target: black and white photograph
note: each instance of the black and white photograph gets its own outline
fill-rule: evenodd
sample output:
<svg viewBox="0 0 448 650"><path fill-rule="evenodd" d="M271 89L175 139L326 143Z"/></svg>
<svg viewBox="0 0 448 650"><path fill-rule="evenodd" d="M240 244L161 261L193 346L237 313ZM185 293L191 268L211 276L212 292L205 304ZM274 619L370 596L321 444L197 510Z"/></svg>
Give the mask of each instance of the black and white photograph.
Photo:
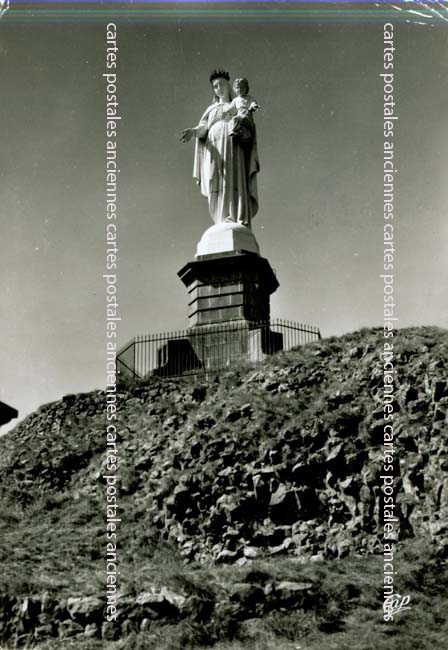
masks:
<svg viewBox="0 0 448 650"><path fill-rule="evenodd" d="M448 218L448 3L443 0L359 1L182 1L0 0L1 124L2 321L0 391L0 650L448 650Z"/></svg>

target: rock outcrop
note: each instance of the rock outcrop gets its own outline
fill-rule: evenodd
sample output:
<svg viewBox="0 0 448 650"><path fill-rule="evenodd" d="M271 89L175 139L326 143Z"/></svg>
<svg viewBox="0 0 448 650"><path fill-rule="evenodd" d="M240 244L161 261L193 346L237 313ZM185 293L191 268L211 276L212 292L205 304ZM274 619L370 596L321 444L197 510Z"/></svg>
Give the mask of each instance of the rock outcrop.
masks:
<svg viewBox="0 0 448 650"><path fill-rule="evenodd" d="M314 560L380 552L382 539L383 393L382 330L368 330L321 341L274 357L259 367L227 373L211 379L152 379L118 387L119 501L124 524L122 558L126 558L127 541L137 536L161 539L175 548L186 562L247 565L257 559L281 556ZM398 332L394 336L394 486L399 540L423 536L444 555L447 547L448 511L448 451L447 420L448 396L448 332L434 328L415 328ZM0 494L6 503L19 503L27 509L45 496L46 514L69 494L71 503L100 502L104 494L105 424L105 396L99 392L65 397L59 402L44 406L0 440ZM312 597L312 586L287 581L280 584L236 584L226 599L234 604L245 603L252 613L272 602L301 602ZM186 594L171 595L158 590L140 594L128 607L142 618L184 616L191 604ZM59 607L59 619L70 635L76 627L100 625L82 593L78 599ZM25 610L35 609L44 631L48 632L44 605L29 601ZM24 609L23 601L15 600L14 608Z"/></svg>

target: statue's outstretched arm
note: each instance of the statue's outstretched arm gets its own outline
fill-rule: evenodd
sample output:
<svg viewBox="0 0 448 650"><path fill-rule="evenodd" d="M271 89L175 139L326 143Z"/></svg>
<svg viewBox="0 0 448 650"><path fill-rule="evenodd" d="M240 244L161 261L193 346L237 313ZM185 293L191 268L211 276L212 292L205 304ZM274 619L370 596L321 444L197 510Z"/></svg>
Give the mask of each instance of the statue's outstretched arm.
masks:
<svg viewBox="0 0 448 650"><path fill-rule="evenodd" d="M192 127L194 128L188 128L182 131L181 135L180 136L180 140L183 142L189 142L195 135L196 137L196 127Z"/></svg>
<svg viewBox="0 0 448 650"><path fill-rule="evenodd" d="M202 117L199 123L196 127L189 128L182 131L180 138L182 142L188 142L194 137L200 138L204 138L207 134L208 130L208 114L211 108L208 108Z"/></svg>

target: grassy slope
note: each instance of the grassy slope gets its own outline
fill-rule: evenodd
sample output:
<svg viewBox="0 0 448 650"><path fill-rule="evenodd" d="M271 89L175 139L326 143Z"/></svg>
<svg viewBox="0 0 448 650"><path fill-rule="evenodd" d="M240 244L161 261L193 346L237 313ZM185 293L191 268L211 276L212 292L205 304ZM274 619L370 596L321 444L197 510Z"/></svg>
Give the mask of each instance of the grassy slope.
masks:
<svg viewBox="0 0 448 650"><path fill-rule="evenodd" d="M400 614L393 624L383 624L378 586L381 579L381 558L376 557L347 559L299 567L289 560L257 563L250 570L257 570L273 577L288 579L308 578L318 582L325 597L318 612L288 611L275 611L260 619L252 619L238 623L230 617L223 617L212 625L184 623L153 628L146 634L134 634L124 640L104 643L92 640L54 641L39 645L39 650L50 650L75 648L79 650L94 650L102 648L113 650L181 650L197 647L220 650L360 650L445 650L448 646L448 623L446 609L446 577L428 557L427 549L418 544L404 548L398 566L399 574L407 577L402 582L403 591L411 596L412 611ZM172 567L171 581L179 580L180 576L195 583L205 584L218 581L222 583L243 579L247 570L227 567L214 571L186 569L180 565L176 569Z"/></svg>
<svg viewBox="0 0 448 650"><path fill-rule="evenodd" d="M61 435L43 428L44 434L24 439L20 427L1 440L3 469L3 502L0 517L0 561L2 565L0 591L24 595L46 591L58 596L96 594L103 586L103 517L102 486L94 478L100 469L103 439L101 418L72 417ZM431 549L418 541L400 553L398 567L401 590L412 595L412 613L404 613L393 625L385 626L381 621L381 558L375 556L305 564L292 560L259 561L252 566L280 580L309 576L319 584L323 597L320 610L312 613L294 612L275 612L263 619L236 625L230 614L204 631L204 626L181 624L153 630L122 642L105 644L111 648L178 650L216 638L216 650L256 649L263 650L318 649L409 650L444 649L448 635L446 614L442 614L442 599L446 583L442 565L431 558ZM197 563L185 565L172 545L162 541L146 515L147 501L139 496L139 485L121 498L127 518L122 534L121 568L124 590L137 593L154 584L175 584L181 579L193 585L219 583L228 584L243 579L249 568L224 567L211 569ZM266 368L279 371L293 367L299 369L302 385L295 415L305 423L325 413L328 396L340 390L356 394L356 407L361 408L367 396L356 393L360 381L357 356L347 361L342 384L338 364L347 351L359 346L374 359L376 334L357 333L341 339L331 339L319 345L328 357L328 374L324 381L315 381L318 368L314 346L278 356L267 363ZM402 381L412 381L406 374L406 361L423 354L423 346L437 357L447 359L447 334L433 327L406 332L396 339L396 355L402 355ZM224 411L227 398L242 404L248 399L245 370L221 378L208 388L208 404L189 402L189 422L214 408L217 415ZM269 434L269 422L278 433L291 406L288 396L263 394L255 385L250 396L256 415L250 435L258 432L262 442ZM130 484L135 479L134 463L137 456L147 450L148 432L139 430L138 413L143 405L134 403L135 416L128 419L128 458L123 461L123 475ZM157 404L165 421L176 414L176 394L190 388L189 379L163 385ZM76 639L75 646L84 650L103 647L100 641ZM78 468L60 484L61 469L71 465L67 458ZM136 399L140 386L127 387L127 399ZM53 641L41 648L71 647L67 640L60 645ZM48 457L52 459L52 472L41 475ZM18 459L25 459L26 474L17 471ZM359 595L350 599L350 584L357 588ZM172 392L168 400L162 395L168 385ZM172 441L172 431L168 429L165 438Z"/></svg>

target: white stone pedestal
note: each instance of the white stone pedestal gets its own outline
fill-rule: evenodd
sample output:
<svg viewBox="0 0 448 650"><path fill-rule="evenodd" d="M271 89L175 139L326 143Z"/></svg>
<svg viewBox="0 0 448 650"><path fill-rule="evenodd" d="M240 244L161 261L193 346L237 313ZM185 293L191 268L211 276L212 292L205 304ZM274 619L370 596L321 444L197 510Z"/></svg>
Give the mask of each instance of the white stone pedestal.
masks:
<svg viewBox="0 0 448 650"><path fill-rule="evenodd" d="M251 230L244 225L233 222L224 222L214 225L207 229L198 243L196 257L213 254L237 251L245 251L260 254L259 246Z"/></svg>

